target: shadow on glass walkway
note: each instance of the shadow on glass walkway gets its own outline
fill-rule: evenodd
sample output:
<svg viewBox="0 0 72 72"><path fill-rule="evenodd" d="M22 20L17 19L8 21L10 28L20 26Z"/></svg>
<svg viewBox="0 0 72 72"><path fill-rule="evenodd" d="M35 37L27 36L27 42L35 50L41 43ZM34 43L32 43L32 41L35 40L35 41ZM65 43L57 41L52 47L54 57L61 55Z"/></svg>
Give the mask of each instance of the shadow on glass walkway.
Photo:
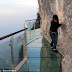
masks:
<svg viewBox="0 0 72 72"><path fill-rule="evenodd" d="M58 53L56 53L52 51L49 43L42 37L40 33L43 31L39 28L40 29L35 29L35 21L37 20L32 20L31 22L30 20L26 22L27 28L25 29L23 29L19 31L8 35L0 38L0 40L5 39L11 36L13 37L10 38L10 42L8 39L6 42L2 41L5 43L0 44L0 71L3 72L61 72L61 55ZM15 35L16 34L18 35Z"/></svg>

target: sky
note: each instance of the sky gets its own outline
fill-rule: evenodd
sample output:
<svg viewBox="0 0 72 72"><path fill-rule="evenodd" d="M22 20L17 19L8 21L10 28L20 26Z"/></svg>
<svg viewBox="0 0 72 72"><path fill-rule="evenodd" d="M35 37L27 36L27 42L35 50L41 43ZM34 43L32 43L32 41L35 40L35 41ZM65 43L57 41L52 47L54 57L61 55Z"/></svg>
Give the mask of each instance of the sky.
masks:
<svg viewBox="0 0 72 72"><path fill-rule="evenodd" d="M1 21L0 25L4 20L7 24L10 22L7 23L7 21L10 21L11 21L11 20L16 22L18 20L23 19L23 20L27 19L31 19L35 18L37 10L38 10L38 5L37 0L0 0L0 21L1 19L0 23ZM9 19L10 20L8 20L8 19Z"/></svg>
<svg viewBox="0 0 72 72"><path fill-rule="evenodd" d="M14 24L18 24L16 25L19 29L19 26L20 28L22 23L23 25L25 20L35 19L36 17L36 15L38 11L38 4L37 0L0 0L0 36L4 34L3 33L7 34L7 30L8 32L12 27L15 28L16 28Z"/></svg>

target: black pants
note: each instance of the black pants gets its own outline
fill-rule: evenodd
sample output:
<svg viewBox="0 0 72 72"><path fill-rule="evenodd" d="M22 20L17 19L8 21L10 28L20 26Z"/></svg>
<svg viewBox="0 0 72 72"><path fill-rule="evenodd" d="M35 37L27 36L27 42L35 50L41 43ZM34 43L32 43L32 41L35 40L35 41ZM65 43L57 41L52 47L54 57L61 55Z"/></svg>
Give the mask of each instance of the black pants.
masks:
<svg viewBox="0 0 72 72"><path fill-rule="evenodd" d="M50 32L50 36L52 40L51 44L51 48L52 46L56 47L57 45L58 37L58 33L54 33L56 34Z"/></svg>

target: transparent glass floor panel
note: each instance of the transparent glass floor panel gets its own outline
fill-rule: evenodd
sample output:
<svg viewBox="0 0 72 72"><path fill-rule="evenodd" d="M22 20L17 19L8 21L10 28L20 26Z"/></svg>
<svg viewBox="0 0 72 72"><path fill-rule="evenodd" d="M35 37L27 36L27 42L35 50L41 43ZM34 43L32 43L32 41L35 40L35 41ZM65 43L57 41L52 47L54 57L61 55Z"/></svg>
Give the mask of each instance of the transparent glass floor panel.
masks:
<svg viewBox="0 0 72 72"><path fill-rule="evenodd" d="M53 58L55 59L51 58L29 58L28 61L28 67L26 62L25 64L24 64L18 72L28 72L26 71L33 72L60 72L60 59Z"/></svg>
<svg viewBox="0 0 72 72"><path fill-rule="evenodd" d="M34 47L38 48L41 48L42 46L42 42L41 44L42 38L38 38L40 39L33 40L32 42L29 42L31 43L26 46L29 48L36 48Z"/></svg>
<svg viewBox="0 0 72 72"><path fill-rule="evenodd" d="M31 57L35 58L33 57L37 58L35 57L40 57L40 52L41 48L28 48L28 57L31 58L29 57L33 58Z"/></svg>
<svg viewBox="0 0 72 72"><path fill-rule="evenodd" d="M61 56L57 51L57 53L53 51L52 50L49 43L43 38L40 38L36 40L31 43L27 46L28 48L28 64L27 62L22 66L18 72L29 72L27 71L32 72L62 72L59 70L61 70L60 66L61 68Z"/></svg>

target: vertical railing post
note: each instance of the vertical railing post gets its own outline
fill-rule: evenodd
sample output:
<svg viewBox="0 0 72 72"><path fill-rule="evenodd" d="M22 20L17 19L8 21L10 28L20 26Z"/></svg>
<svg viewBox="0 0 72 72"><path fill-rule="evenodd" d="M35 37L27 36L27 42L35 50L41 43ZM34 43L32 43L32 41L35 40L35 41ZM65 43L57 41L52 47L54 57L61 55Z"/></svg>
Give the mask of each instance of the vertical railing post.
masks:
<svg viewBox="0 0 72 72"><path fill-rule="evenodd" d="M23 47L24 53L24 57L25 57L29 58L28 57L27 45L27 30L24 31L24 36ZM27 71L29 71L28 59L27 62ZM24 28L27 28L26 23L24 23Z"/></svg>
<svg viewBox="0 0 72 72"><path fill-rule="evenodd" d="M30 33L30 41L31 39L31 26L29 21Z"/></svg>
<svg viewBox="0 0 72 72"><path fill-rule="evenodd" d="M27 72L29 72L29 68L28 59L27 62Z"/></svg>
<svg viewBox="0 0 72 72"><path fill-rule="evenodd" d="M13 51L13 35L10 40L11 52L11 56L12 66L12 70L15 70L14 69L14 62ZM13 72L14 71L12 71L12 72Z"/></svg>
<svg viewBox="0 0 72 72"><path fill-rule="evenodd" d="M34 23L34 31L35 29L35 21Z"/></svg>
<svg viewBox="0 0 72 72"><path fill-rule="evenodd" d="M35 30L36 26L35 28L36 22L35 20L34 25L34 31L35 31ZM35 36L34 37L36 38L36 34L34 34ZM35 32L34 32L34 33L35 33Z"/></svg>
<svg viewBox="0 0 72 72"><path fill-rule="evenodd" d="M27 30L26 30L24 32L23 44L23 57L28 57L27 48ZM26 24L24 22L24 28L26 29L27 28Z"/></svg>

